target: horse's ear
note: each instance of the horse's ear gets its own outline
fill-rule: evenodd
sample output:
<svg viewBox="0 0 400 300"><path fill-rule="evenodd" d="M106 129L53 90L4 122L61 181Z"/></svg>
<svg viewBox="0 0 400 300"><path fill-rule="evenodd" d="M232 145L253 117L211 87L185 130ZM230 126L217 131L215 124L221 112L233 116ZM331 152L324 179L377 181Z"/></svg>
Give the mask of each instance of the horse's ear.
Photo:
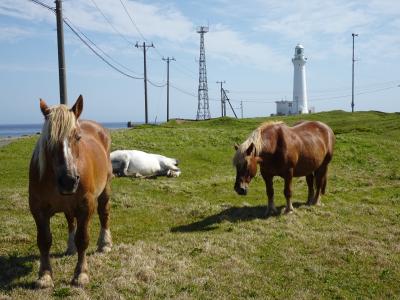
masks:
<svg viewBox="0 0 400 300"><path fill-rule="evenodd" d="M239 149L239 145L237 144L236 145L235 143L234 148L236 151Z"/></svg>
<svg viewBox="0 0 400 300"><path fill-rule="evenodd" d="M247 156L250 156L252 153L255 147L254 144L255 143L251 143L247 150L246 151Z"/></svg>
<svg viewBox="0 0 400 300"><path fill-rule="evenodd" d="M82 112L83 108L83 99L82 95L80 95L71 109L71 110L75 115L76 119L78 119Z"/></svg>
<svg viewBox="0 0 400 300"><path fill-rule="evenodd" d="M40 99L40 108L42 112L42 113L46 118L50 112L50 109L46 103L43 99Z"/></svg>

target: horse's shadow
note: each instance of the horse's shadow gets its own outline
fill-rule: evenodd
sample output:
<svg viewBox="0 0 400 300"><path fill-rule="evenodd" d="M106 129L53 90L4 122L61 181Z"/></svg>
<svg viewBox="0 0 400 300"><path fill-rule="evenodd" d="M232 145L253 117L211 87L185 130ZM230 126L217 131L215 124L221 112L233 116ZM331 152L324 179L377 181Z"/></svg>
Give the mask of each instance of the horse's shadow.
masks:
<svg viewBox="0 0 400 300"><path fill-rule="evenodd" d="M267 207L264 205L260 205L251 207L249 206L238 207L236 206L228 208L224 210L219 213L209 216L201 220L185 225L178 226L171 228L171 232L187 232L204 231L208 231L216 229L218 224L224 221L227 221L233 223L240 221L250 221L256 219L267 219L271 217L277 217L281 215L282 211L285 207L284 205L276 207L277 209L277 214L273 215L265 215L266 209ZM292 204L294 208L298 208L306 204L304 203L296 202Z"/></svg>
<svg viewBox="0 0 400 300"><path fill-rule="evenodd" d="M24 277L28 275L32 272L34 263L39 260L39 256L37 255L15 256L17 255L0 255L0 290L11 290L18 287L28 289L35 289L35 282L18 282L18 279ZM58 258L64 255L60 253L51 255L52 258Z"/></svg>

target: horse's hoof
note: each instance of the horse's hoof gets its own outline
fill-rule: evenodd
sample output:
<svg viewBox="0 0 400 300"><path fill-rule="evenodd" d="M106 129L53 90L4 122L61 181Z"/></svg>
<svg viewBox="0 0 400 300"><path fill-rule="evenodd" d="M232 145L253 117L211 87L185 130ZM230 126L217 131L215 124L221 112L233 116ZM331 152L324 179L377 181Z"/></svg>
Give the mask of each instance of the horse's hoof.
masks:
<svg viewBox="0 0 400 300"><path fill-rule="evenodd" d="M294 213L294 209L292 208L285 208L284 214L290 214Z"/></svg>
<svg viewBox="0 0 400 300"><path fill-rule="evenodd" d="M39 278L36 282L36 287L40 289L53 288L54 286L54 284L52 278L50 274L44 274L43 276L39 277Z"/></svg>
<svg viewBox="0 0 400 300"><path fill-rule="evenodd" d="M85 286L89 283L89 275L88 277L87 273L80 273L79 275L74 277L72 281L72 285L83 288Z"/></svg>
<svg viewBox="0 0 400 300"><path fill-rule="evenodd" d="M274 216L279 214L277 209L275 207L273 208L267 208L264 215L265 217Z"/></svg>
<svg viewBox="0 0 400 300"><path fill-rule="evenodd" d="M111 251L111 246L105 245L104 246L98 247L97 252L102 253L107 253Z"/></svg>
<svg viewBox="0 0 400 300"><path fill-rule="evenodd" d="M76 247L68 247L65 252L65 255L70 256L74 255L78 252L77 251Z"/></svg>
<svg viewBox="0 0 400 300"><path fill-rule="evenodd" d="M314 201L312 204L316 206L322 206L322 204L320 200L316 200L318 201Z"/></svg>

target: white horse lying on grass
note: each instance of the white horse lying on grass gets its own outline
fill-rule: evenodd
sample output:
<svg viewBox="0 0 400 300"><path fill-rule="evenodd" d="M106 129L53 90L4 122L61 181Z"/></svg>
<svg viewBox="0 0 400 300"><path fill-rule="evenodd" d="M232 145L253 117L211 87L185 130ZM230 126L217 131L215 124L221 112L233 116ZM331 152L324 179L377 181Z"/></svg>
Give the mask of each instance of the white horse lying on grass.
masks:
<svg viewBox="0 0 400 300"><path fill-rule="evenodd" d="M116 176L147 177L161 176L178 177L182 171L177 167L178 163L178 160L160 155L156 154L152 154L137 150L116 150L111 153L110 156L112 164L113 172Z"/></svg>

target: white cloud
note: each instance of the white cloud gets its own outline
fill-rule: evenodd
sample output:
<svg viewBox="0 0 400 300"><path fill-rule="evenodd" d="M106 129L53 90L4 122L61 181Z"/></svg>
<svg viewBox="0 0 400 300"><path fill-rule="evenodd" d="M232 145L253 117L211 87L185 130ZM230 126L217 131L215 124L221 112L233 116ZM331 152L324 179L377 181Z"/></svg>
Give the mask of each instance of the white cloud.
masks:
<svg viewBox="0 0 400 300"><path fill-rule="evenodd" d="M270 47L264 44L251 42L244 39L240 33L223 27L222 25L217 25L214 30L211 30L207 35L207 54L215 56L220 59L228 61L232 64L244 64L261 69L271 69L278 70L287 65L287 57L283 57L281 54L277 53Z"/></svg>
<svg viewBox="0 0 400 300"><path fill-rule="evenodd" d="M54 15L46 9L35 4L29 1L23 0L2 0L0 3L0 15L6 15L4 16L14 17L22 19L35 21L39 22L44 21L50 22L55 20Z"/></svg>
<svg viewBox="0 0 400 300"><path fill-rule="evenodd" d="M193 24L175 8L156 4L146 4L138 2L123 0L127 9L134 20L135 24L139 27L141 33L148 39L161 38L172 41L182 42L193 34ZM107 22L91 1L86 1L80 0L72 2L65 2L65 15L69 17L77 26L85 30L116 34L114 30ZM143 39L125 12L119 1L113 0L95 0L97 5L117 31L130 38Z"/></svg>
<svg viewBox="0 0 400 300"><path fill-rule="evenodd" d="M30 30L28 30L24 28L7 26L5 27L0 27L0 41L14 42L21 39L31 37L35 34Z"/></svg>

